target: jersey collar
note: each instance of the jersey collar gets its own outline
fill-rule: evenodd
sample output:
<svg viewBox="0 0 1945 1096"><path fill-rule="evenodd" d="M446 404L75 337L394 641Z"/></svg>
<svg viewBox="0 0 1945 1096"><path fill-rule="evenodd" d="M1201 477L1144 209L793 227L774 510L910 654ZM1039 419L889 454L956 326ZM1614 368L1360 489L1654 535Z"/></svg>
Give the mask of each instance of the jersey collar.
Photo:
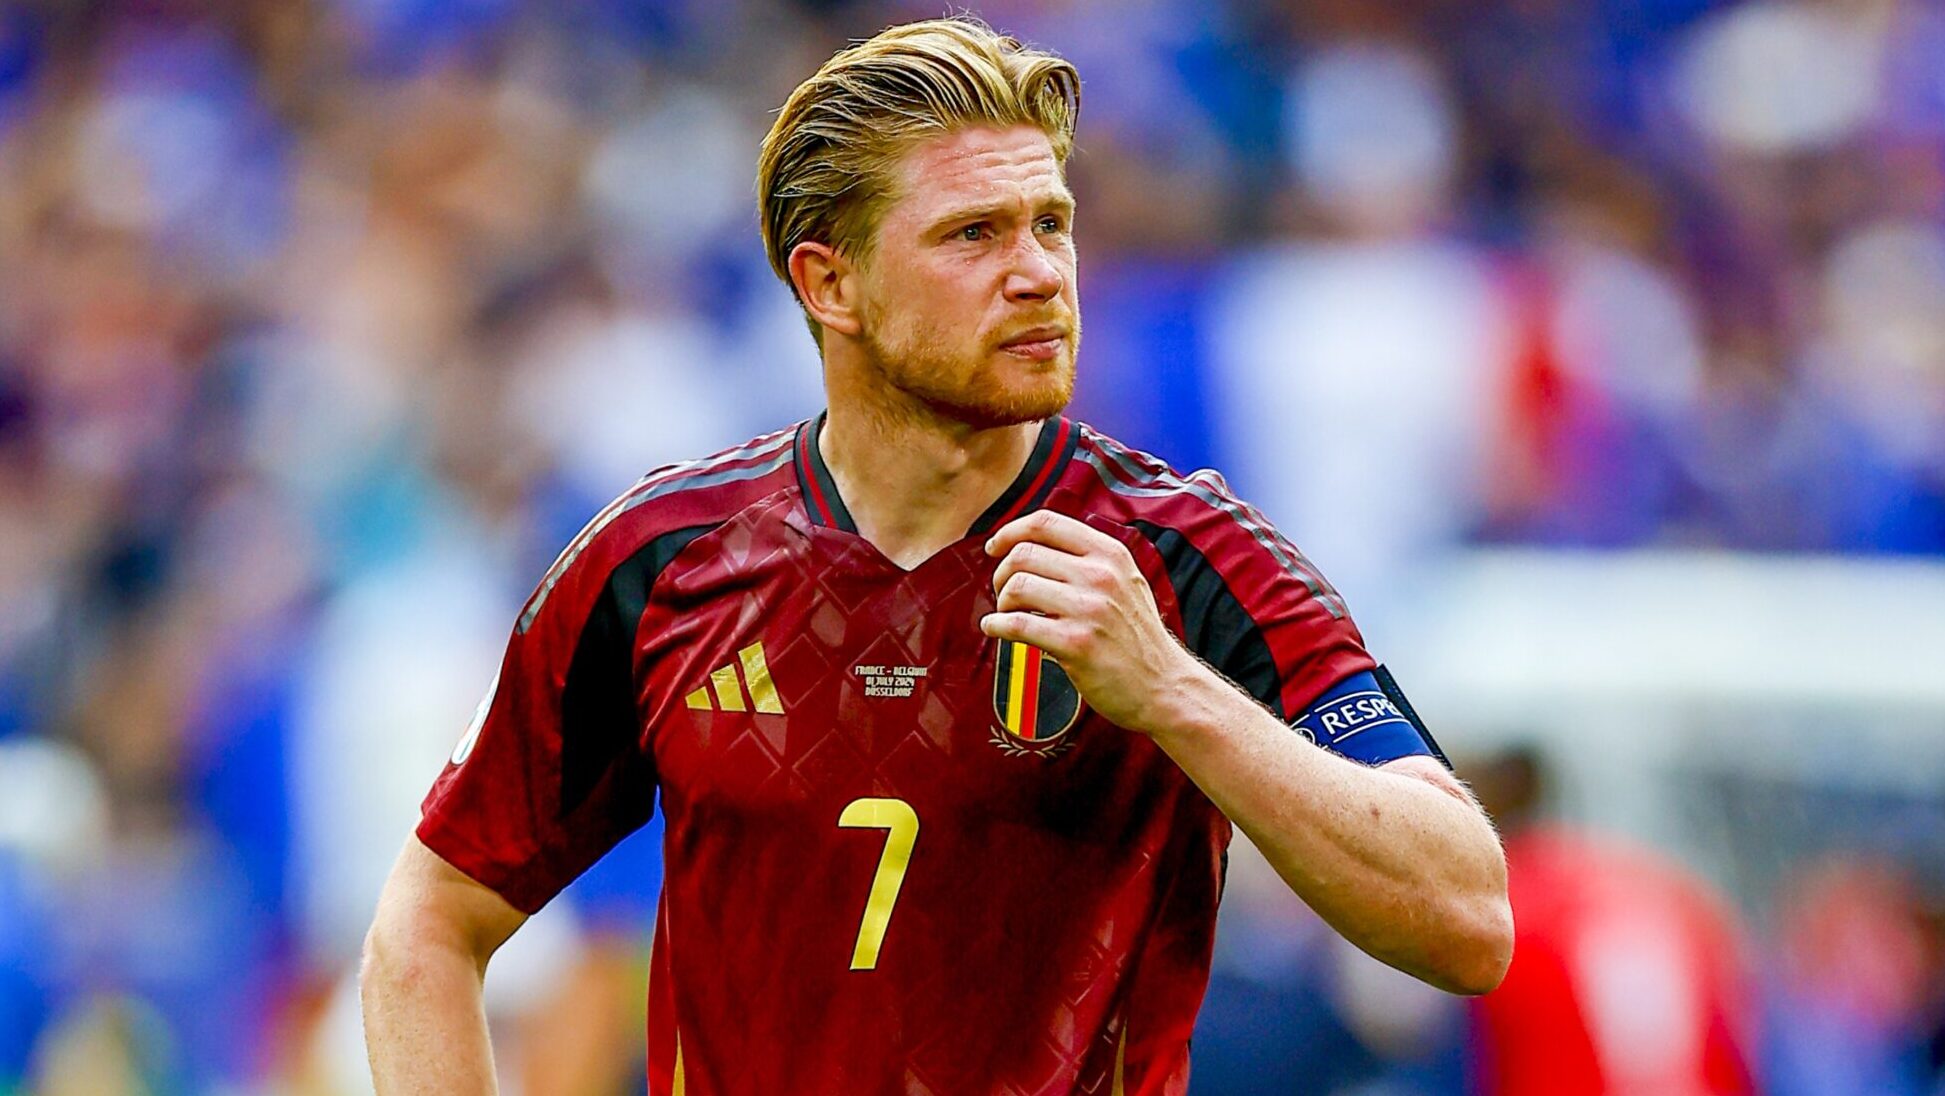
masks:
<svg viewBox="0 0 1945 1096"><path fill-rule="evenodd" d="M1044 504L1074 452L1079 438L1074 422L1058 414L1043 421L1034 448L1017 477L968 530L968 536L982 535ZM800 425L797 435L795 467L808 514L814 523L856 534L856 526L823 459L817 440L827 412Z"/></svg>

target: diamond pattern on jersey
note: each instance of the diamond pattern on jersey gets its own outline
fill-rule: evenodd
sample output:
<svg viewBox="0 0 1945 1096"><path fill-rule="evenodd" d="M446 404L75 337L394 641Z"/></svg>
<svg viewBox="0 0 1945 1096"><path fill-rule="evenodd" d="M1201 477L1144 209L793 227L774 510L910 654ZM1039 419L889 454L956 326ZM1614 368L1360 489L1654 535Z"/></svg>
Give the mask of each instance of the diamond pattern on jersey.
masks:
<svg viewBox="0 0 1945 1096"><path fill-rule="evenodd" d="M659 696L684 698L650 728L669 818L666 977L682 1025L692 1091L706 1074L733 1068L756 1091L835 1091L1052 1096L1110 1093L1118 1036L1131 993L1167 1017L1182 1010L1137 985L1138 956L1152 946L1195 954L1205 943L1157 928L1182 865L1214 864L1212 811L1154 744L1085 714L1070 733L1076 747L1059 757L1012 757L992 745L994 646L978 626L992 606L992 560L965 542L904 573L851 533L805 525L800 515L752 512L692 548L687 572L670 576L640 630ZM903 799L923 822L873 970L849 969L883 839L840 832L842 809L864 796ZM742 651L761 643L781 716L761 714ZM735 673L745 709L728 711L715 696L715 670ZM1146 1056L1128 1065L1137 1085L1152 1067Z"/></svg>

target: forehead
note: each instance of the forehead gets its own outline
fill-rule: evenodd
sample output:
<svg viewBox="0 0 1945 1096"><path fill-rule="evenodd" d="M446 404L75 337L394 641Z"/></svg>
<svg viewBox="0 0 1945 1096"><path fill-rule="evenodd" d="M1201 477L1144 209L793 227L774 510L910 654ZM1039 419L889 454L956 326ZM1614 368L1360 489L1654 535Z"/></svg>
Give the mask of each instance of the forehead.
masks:
<svg viewBox="0 0 1945 1096"><path fill-rule="evenodd" d="M1045 133L1031 124L1006 128L970 127L927 139L907 150L901 157L896 172L898 198L887 212L887 219L925 218L960 207L987 207L1018 203L1029 204L1068 195L1060 164Z"/></svg>

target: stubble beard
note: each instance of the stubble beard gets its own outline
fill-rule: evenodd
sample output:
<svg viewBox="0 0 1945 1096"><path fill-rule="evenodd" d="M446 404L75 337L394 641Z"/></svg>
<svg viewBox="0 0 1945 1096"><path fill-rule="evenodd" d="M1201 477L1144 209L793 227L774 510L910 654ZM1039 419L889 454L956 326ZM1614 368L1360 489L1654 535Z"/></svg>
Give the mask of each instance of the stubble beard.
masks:
<svg viewBox="0 0 1945 1096"><path fill-rule="evenodd" d="M942 341L923 331L886 332L884 323L869 324L861 336L870 359L885 384L937 417L984 430L1043 420L1062 411L1072 399L1080 328L1077 315L1065 352L1046 363L1022 361L1017 371L996 365L991 356L970 360L945 348Z"/></svg>

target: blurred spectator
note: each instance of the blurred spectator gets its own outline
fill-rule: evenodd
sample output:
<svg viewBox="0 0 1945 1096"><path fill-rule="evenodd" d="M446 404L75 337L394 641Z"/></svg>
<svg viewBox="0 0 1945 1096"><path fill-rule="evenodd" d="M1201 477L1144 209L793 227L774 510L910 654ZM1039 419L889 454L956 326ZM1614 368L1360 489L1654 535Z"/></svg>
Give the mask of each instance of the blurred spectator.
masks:
<svg viewBox="0 0 1945 1096"><path fill-rule="evenodd" d="M1747 942L1726 903L1695 876L1643 848L1540 821L1536 814L1547 792L1545 770L1537 755L1523 750L1471 767L1476 793L1503 831L1516 927L1514 962L1502 987L1477 1001L1479 1090L1491 1096L1525 1096L1566 1092L1653 1096L1739 1096L1756 1093L1756 1006L1749 979Z"/></svg>
<svg viewBox="0 0 1945 1096"><path fill-rule="evenodd" d="M1374 1096L1390 1093L1456 1093L1464 1091L1464 1015L1456 1000L1357 951L1299 902L1247 838L1239 834L1232 841L1211 981L1195 1035L1191 1092L1231 1096L1286 1096L1293 1093L1352 1093Z"/></svg>
<svg viewBox="0 0 1945 1096"><path fill-rule="evenodd" d="M750 189L756 141L789 88L841 42L937 8L904 0L465 0L164 0L83 4L28 0L0 6L0 1092L32 1082L53 1091L357 1090L362 1066L344 980L377 884L439 759L459 736L521 597L587 516L645 471L815 413L822 379L801 315L760 254ZM1185 465L1219 462L1342 586L1379 647L1442 551L1483 543L1945 554L1945 11L1933 0L1500 0L1474 5L1343 0L995 0L990 19L1078 59L1087 87L1075 162L1089 329L1076 411ZM1450 1082L1451 1018L1367 981L1301 919L1239 902L1220 969L1198 1055L1238 1093L1303 1068L1319 1088ZM510 955L497 1011L515 1071L571 1079L565 1017L634 977L657 881L655 837L644 835L532 929L528 980ZM1866 1017L1793 928L1787 994L1843 1016L1916 1077L1927 986ZM635 1049L616 1029L587 1032L589 1088L627 1074ZM1774 1068L1821 1078L1800 1031L1778 1043Z"/></svg>
<svg viewBox="0 0 1945 1096"><path fill-rule="evenodd" d="M1290 243L1239 258L1213 306L1213 374L1222 445L1240 491L1263 507L1343 591L1367 630L1378 629L1411 565L1456 542L1475 521L1485 431L1507 326L1503 303L1481 252L1450 232L1450 210L1459 141L1455 111L1435 65L1418 50L1391 41L1328 42L1298 62L1288 90L1286 129L1297 189L1287 196L1304 234Z"/></svg>
<svg viewBox="0 0 1945 1096"><path fill-rule="evenodd" d="M1931 1053L1939 989L1945 982L1936 940L1928 939L1919 894L1901 870L1874 858L1838 855L1802 867L1783 899L1778 959L1770 987L1771 1062L1769 1090L1777 1096L1901 1096L1932 1096L1939 1080Z"/></svg>

